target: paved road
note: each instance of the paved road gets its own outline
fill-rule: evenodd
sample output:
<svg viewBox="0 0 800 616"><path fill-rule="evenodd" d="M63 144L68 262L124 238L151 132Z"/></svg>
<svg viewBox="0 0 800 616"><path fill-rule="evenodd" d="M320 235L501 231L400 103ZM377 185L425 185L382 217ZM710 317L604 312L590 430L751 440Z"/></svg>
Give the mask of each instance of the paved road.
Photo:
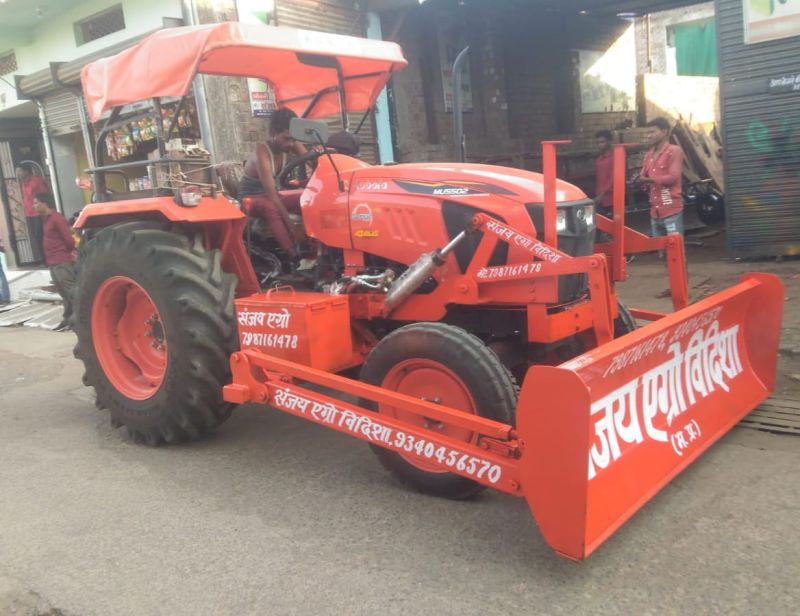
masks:
<svg viewBox="0 0 800 616"><path fill-rule="evenodd" d="M473 502L450 502L417 495L397 485L375 461L367 446L289 416L252 407L242 409L213 436L192 445L153 449L134 445L110 427L106 414L93 408L89 391L80 386L81 366L71 357L73 335L18 328L0 332L0 613L68 615L375 614L791 614L800 606L797 514L800 509L800 439L737 429L675 481L582 566L561 560L546 547L524 503L492 492Z"/></svg>

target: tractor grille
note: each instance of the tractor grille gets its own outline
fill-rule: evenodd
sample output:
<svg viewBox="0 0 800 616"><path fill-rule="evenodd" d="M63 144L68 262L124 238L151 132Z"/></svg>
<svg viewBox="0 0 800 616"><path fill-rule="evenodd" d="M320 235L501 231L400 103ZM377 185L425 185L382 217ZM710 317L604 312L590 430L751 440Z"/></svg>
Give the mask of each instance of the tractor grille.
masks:
<svg viewBox="0 0 800 616"><path fill-rule="evenodd" d="M571 256L587 256L592 254L595 237L595 225L593 217L591 223L587 223L584 212L586 207L595 205L592 200L587 199L579 201L563 203L557 205L559 211L565 211L566 229L558 231L558 249ZM564 275L559 278L559 303L565 303L577 299L586 293L588 286L587 275L583 274ZM538 238L542 239L544 235L544 205L540 203L526 204L526 208L535 226Z"/></svg>

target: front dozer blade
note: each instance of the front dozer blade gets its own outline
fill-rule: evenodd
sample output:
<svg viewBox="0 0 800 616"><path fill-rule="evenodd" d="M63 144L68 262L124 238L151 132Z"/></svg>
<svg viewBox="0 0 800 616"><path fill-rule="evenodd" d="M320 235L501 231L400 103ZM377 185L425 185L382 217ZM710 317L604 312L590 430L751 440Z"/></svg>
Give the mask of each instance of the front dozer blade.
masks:
<svg viewBox="0 0 800 616"><path fill-rule="evenodd" d="M664 486L767 397L774 388L783 303L783 285L776 276L750 273L735 286L556 367L534 366L528 371L519 400L517 424L521 450L520 478L525 496L547 542L562 556L582 561Z"/></svg>

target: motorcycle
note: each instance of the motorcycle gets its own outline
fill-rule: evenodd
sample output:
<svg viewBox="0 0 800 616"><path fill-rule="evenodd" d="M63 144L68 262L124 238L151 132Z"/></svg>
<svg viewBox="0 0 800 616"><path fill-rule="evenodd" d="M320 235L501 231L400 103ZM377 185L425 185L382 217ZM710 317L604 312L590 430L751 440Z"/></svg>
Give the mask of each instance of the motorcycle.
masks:
<svg viewBox="0 0 800 616"><path fill-rule="evenodd" d="M704 179L686 184L684 188L684 203L685 207L694 206L698 216L704 224L709 225L722 221L725 217L724 198L722 194L712 185L712 179Z"/></svg>

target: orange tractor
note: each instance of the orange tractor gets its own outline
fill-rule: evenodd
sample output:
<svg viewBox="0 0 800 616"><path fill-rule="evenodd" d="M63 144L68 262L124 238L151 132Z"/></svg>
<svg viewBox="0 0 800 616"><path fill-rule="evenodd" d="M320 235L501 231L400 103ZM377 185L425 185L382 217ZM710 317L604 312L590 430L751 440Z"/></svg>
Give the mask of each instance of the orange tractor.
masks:
<svg viewBox="0 0 800 616"><path fill-rule="evenodd" d="M81 76L91 118L111 112L96 142L118 121L121 106L143 99L186 95L196 74L260 77L272 82L278 103L298 111L291 134L314 148L279 174L283 180L304 167L314 169L303 186L284 189L284 202L301 216L306 235L300 251L315 266L300 276L266 238L253 240L243 206L212 183L207 190L157 185L146 198L106 200L86 207L76 225L82 235L74 325L87 385L95 387L98 402L139 441L152 445L195 438L225 421L235 405L257 402L369 442L381 463L403 482L422 492L454 498L468 498L488 487L526 499L547 542L562 556L583 560L662 487L771 393L774 383L784 289L773 275L751 274L729 289L689 306L682 237L648 238L624 226L624 147L616 148L615 219L600 217L582 191L556 178L556 143L544 143L544 174L486 165L441 163L371 166L357 159L348 132L330 136L322 118L339 112L346 132L348 112L368 112L390 76L407 64L396 44L297 30L229 23L159 31L129 50L88 65ZM626 278L626 253L666 250L674 314L628 309L618 302L613 284ZM95 186L105 186L104 174L126 171L120 164L93 168ZM612 241L596 245L595 231L602 230ZM154 169L169 159L150 161Z"/></svg>

